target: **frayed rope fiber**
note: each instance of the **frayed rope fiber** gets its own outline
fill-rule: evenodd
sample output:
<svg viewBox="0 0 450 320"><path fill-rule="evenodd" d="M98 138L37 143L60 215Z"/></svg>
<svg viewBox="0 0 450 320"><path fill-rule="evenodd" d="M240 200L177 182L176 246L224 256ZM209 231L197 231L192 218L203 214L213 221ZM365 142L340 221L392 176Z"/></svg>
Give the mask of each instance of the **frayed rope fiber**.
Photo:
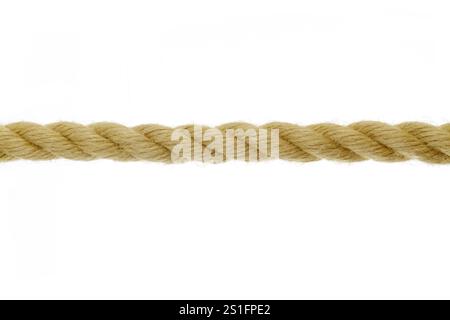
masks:
<svg viewBox="0 0 450 320"><path fill-rule="evenodd" d="M370 121L363 121L344 126L330 123L326 123L303 126L287 123L273 122L258 127L247 123L230 123L215 127L225 134L226 129L278 129L279 159L304 162L323 159L352 162L369 159L392 162L416 159L431 163L450 163L450 123L439 126L416 122L406 122L395 125ZM142 160L172 163L171 151L178 142L172 139L172 134L175 129L184 129L194 134L194 125L173 128L152 124L129 127L113 123L96 123L88 125L66 122L60 122L44 125L26 122L0 125L0 161L7 161L20 159L45 160L60 158L77 160L112 159L121 161ZM210 143L204 140L199 148L204 149ZM266 138L270 144L270 135ZM201 127L203 131L209 127Z"/></svg>

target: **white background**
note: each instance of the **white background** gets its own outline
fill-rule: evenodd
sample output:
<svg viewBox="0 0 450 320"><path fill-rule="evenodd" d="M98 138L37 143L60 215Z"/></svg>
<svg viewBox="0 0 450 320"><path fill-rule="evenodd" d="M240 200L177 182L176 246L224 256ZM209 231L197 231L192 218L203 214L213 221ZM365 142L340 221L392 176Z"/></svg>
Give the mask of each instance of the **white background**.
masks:
<svg viewBox="0 0 450 320"><path fill-rule="evenodd" d="M450 167L413 162L391 164L371 162L348 164L321 161L305 164L286 162L164 165L155 163L81 162L59 160L48 162L14 162L0 164L0 298L296 298L450 298L450 219L449 196ZM271 121L286 121L302 124L333 122L345 124L361 120L379 120L392 123L413 120L440 124L450 121L450 9L448 1L129 1L0 1L0 123L24 120L45 123L62 120L82 122L113 121L129 125L157 123L173 126L190 123L213 125L231 121L246 121L259 124Z"/></svg>

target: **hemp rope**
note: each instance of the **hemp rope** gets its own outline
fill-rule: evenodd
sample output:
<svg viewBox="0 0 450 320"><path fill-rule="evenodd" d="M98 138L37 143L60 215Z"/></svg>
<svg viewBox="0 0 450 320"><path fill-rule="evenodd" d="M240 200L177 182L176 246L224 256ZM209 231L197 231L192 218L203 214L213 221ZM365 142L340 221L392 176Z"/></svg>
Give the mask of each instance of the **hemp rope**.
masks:
<svg viewBox="0 0 450 320"><path fill-rule="evenodd" d="M215 127L224 133L228 129L279 129L279 158L287 160L305 162L323 159L354 162L369 159L380 161L404 161L410 159L416 159L431 163L450 163L450 123L439 126L416 122L406 122L395 125L371 121L362 121L345 126L329 123L300 126L288 123L272 122L259 127L245 123L231 123ZM171 139L173 128L153 124L141 125L132 128L113 123L96 123L88 125L66 122L60 122L44 125L26 122L0 125L0 162L20 159L43 160L62 158L77 160L90 160L104 158L122 161L141 160L164 162L171 163L171 150L178 142ZM194 129L193 124L176 128L183 128L192 133ZM267 138L270 144L270 133ZM200 147L205 148L206 143Z"/></svg>

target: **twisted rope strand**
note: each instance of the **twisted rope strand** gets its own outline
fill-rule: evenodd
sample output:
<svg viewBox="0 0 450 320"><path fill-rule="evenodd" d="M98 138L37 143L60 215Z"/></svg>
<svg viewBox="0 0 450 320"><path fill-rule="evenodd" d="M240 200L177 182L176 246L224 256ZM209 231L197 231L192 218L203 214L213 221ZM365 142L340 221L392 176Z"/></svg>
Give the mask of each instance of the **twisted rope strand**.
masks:
<svg viewBox="0 0 450 320"><path fill-rule="evenodd" d="M345 126L329 123L315 124L306 126L277 122L269 123L259 127L246 123L230 123L215 127L226 136L227 129L279 129L279 158L287 160L305 162L323 159L352 162L370 159L390 162L416 159L430 163L450 163L450 123L438 126L417 122L408 122L392 125L380 122L364 121ZM0 125L0 161L8 161L20 159L43 160L62 158L77 160L112 159L121 161L144 160L171 163L171 151L178 142L172 140L172 134L175 129L186 129L192 136L192 149L197 148L201 151L208 147L209 141L199 143L194 138L195 126L189 125L173 128L152 124L140 125L132 128L113 123L97 123L86 125L68 122L61 122L44 125L26 122ZM248 154L249 144L246 140L245 151ZM220 153L225 153L225 149L214 151ZM202 132L210 128L201 126ZM267 141L271 143L269 134Z"/></svg>

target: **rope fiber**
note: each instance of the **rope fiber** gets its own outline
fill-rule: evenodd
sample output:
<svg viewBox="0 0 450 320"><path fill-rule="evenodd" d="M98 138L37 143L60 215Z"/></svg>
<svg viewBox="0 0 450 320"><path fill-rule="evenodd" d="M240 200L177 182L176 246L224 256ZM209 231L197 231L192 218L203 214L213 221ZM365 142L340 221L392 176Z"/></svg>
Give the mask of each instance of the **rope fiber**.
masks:
<svg viewBox="0 0 450 320"><path fill-rule="evenodd" d="M216 127L225 136L226 129L279 129L279 159L304 162L323 159L352 162L370 159L391 162L415 159L430 163L450 163L450 123L438 126L417 122L406 122L395 125L371 121L362 121L345 126L329 123L316 124L305 126L276 122L258 126L240 122L226 124ZM47 160L59 158L78 160L111 159L120 161L143 160L171 163L171 151L178 142L172 140L172 134L175 129L185 129L193 134L195 125L190 125L174 128L151 124L128 127L114 123L97 123L86 125L68 122L60 122L44 125L27 122L19 122L0 126L0 161L8 161L20 159L37 160ZM203 151L210 142L202 142L200 147ZM267 139L269 143L271 138L269 133ZM203 131L209 127L201 127ZM193 144L198 143L192 138ZM247 142L246 149L250 148Z"/></svg>

